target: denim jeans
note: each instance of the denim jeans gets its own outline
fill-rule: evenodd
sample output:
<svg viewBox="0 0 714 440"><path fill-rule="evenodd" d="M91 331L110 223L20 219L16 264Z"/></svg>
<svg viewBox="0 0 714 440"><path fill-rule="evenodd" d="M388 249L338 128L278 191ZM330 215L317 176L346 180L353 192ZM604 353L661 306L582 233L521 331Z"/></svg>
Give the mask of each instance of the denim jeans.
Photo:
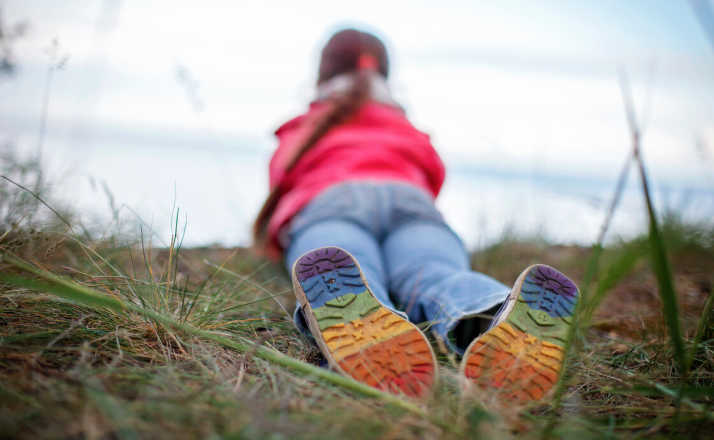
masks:
<svg viewBox="0 0 714 440"><path fill-rule="evenodd" d="M292 221L283 239L286 250L285 263L290 272L294 263L302 254L318 247L337 246L349 251L358 261L369 286L376 297L383 305L414 323L429 321L432 330L451 349L461 355L468 344L489 322L481 322L475 316L496 308L505 301L510 289L493 278L470 270L468 255L462 242L444 221L429 195L422 190L409 184L393 182L356 181L340 184L330 188L311 201ZM296 324L301 331L308 333L299 303L294 316Z"/></svg>

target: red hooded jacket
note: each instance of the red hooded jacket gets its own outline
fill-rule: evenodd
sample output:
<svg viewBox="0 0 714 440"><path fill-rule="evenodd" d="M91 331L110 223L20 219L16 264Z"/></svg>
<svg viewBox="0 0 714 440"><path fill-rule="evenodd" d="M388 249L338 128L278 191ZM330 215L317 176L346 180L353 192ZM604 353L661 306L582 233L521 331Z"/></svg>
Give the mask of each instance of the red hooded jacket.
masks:
<svg viewBox="0 0 714 440"><path fill-rule="evenodd" d="M309 150L303 155L289 172L285 172L287 163L302 134L303 124L324 107L323 102L312 102L308 112L289 121L276 130L279 146L271 158L269 172L271 190L282 181L284 191L268 224L269 252L275 254L280 252L281 246L278 238L281 231L298 212L316 196L330 186L349 181L396 181L410 183L425 190L436 198L444 181L445 173L443 163L431 144L428 136L413 127L400 108L370 100L346 121L332 128Z"/></svg>

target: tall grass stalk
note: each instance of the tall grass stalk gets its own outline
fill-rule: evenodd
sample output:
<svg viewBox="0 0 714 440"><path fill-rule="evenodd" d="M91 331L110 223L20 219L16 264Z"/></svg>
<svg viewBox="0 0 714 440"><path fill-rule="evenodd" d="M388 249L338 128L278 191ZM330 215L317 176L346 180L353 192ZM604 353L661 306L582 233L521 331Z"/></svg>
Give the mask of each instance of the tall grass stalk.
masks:
<svg viewBox="0 0 714 440"><path fill-rule="evenodd" d="M557 424L557 413L560 408L567 381L569 361L573 343L581 329L587 326L597 305L601 302L609 288L613 285L633 267L634 261L627 265L617 264L613 265L607 273L614 274L608 278L609 282L605 284L600 283L592 299L589 294L589 286L597 277L600 259L603 252L603 246L606 235L618 206L619 206L632 162L633 155L629 155L620 172L613 196L600 229L596 242L592 245L590 255L586 264L585 276L580 289L580 299L576 305L574 313L574 324L570 327L566 336L565 347L565 354L560 377L556 385L551 406L552 412L542 433L542 438L550 438Z"/></svg>
<svg viewBox="0 0 714 440"><path fill-rule="evenodd" d="M640 182L649 220L649 233L650 255L654 270L658 283L665 321L674 351L674 357L681 375L682 383L686 382L688 370L688 365L679 318L678 304L675 292L673 278L664 243L658 223L656 212L652 202L649 186L649 181L641 151L641 132L636 117L629 82L625 73L621 70L619 83L631 136L632 148L632 153L639 170Z"/></svg>

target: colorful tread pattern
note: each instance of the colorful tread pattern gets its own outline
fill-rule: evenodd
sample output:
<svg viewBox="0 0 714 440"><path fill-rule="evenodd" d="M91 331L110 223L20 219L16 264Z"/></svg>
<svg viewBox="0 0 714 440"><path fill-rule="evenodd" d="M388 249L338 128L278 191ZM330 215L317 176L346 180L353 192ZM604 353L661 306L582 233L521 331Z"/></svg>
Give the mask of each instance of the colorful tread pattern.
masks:
<svg viewBox="0 0 714 440"><path fill-rule="evenodd" d="M578 290L574 283L555 269L544 265L537 265L527 268L516 283L512 294L517 296L516 303L503 320L471 344L467 349L462 365L463 374L482 389L497 389L499 398L509 401L526 402L543 398L557 382L562 366L566 338L578 297Z"/></svg>
<svg viewBox="0 0 714 440"><path fill-rule="evenodd" d="M434 355L425 337L417 327L380 304L373 295L364 281L358 265L352 256L340 248L328 247L314 250L299 258L293 268L294 288L300 302L309 306L304 307L307 321L320 347L332 366L361 382L382 390L414 397L424 396L431 388L436 373Z"/></svg>

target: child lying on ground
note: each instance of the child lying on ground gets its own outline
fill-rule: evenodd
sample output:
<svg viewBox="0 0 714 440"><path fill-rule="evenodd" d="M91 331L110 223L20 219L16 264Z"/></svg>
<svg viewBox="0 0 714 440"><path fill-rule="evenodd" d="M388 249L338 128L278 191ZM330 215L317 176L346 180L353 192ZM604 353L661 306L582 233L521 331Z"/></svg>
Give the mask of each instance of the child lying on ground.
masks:
<svg viewBox="0 0 714 440"><path fill-rule="evenodd" d="M298 329L311 334L332 368L374 387L417 397L427 395L438 374L434 354L424 334L414 323L429 322L429 329L451 350L462 356L461 372L471 383L496 389L505 399L523 401L540 399L553 387L561 370L565 338L579 293L573 282L551 267L536 264L525 269L511 289L491 277L470 270L468 255L460 239L445 222L434 203L444 181L444 166L427 135L414 128L388 89L389 63L384 45L376 36L350 28L336 33L324 47L319 68L316 98L306 113L287 122L276 131L280 143L270 162L271 192L253 227L256 241L272 255L281 256L291 273L298 304L294 317Z"/></svg>

